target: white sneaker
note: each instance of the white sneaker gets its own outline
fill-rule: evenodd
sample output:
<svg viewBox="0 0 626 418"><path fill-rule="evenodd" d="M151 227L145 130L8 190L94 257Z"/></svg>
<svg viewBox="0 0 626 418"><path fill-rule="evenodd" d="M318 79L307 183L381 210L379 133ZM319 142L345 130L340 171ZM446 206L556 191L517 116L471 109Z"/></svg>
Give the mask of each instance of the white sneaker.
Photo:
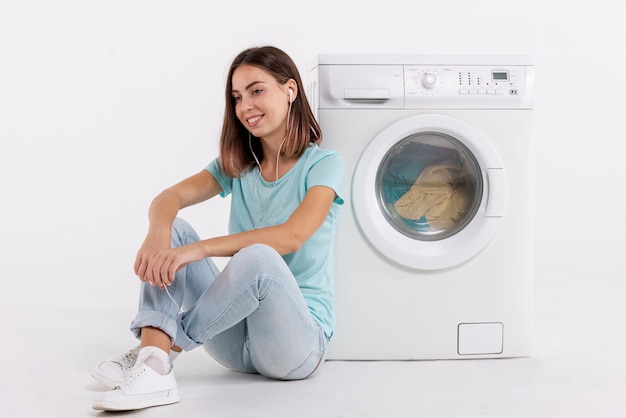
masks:
<svg viewBox="0 0 626 418"><path fill-rule="evenodd" d="M176 380L172 369L167 375L161 375L145 364L145 360L151 356L150 352L141 352L137 358L135 365L131 368L122 382L118 387L113 390L103 393L102 397L94 402L93 408L97 410L112 411L119 411L134 410L179 402L180 398Z"/></svg>
<svg viewBox="0 0 626 418"><path fill-rule="evenodd" d="M131 368L135 365L140 348L140 345L131 349L119 357L102 362L91 372L91 376L98 381L104 384L110 388L114 388L121 384L124 379L128 374Z"/></svg>

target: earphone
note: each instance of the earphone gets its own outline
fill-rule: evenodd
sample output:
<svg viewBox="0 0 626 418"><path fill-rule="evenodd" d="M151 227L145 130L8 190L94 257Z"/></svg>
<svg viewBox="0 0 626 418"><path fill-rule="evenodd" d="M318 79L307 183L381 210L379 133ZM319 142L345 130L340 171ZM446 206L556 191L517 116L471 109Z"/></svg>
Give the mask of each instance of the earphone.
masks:
<svg viewBox="0 0 626 418"><path fill-rule="evenodd" d="M288 90L289 94L289 100L291 104L293 101L292 94L293 96L293 91L290 87Z"/></svg>

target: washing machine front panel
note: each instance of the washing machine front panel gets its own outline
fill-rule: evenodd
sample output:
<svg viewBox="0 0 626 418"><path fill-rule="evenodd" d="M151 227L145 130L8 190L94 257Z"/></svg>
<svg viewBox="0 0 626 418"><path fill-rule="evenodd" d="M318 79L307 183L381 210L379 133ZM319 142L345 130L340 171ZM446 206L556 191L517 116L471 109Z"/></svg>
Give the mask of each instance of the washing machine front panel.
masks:
<svg viewBox="0 0 626 418"><path fill-rule="evenodd" d="M517 110L506 114L495 124L492 112L483 110L409 110L386 112L353 109L341 111L322 109L320 114L325 146L338 151L345 161L346 175L343 186L345 202L336 236L335 271L335 306L337 324L327 357L331 360L381 360L483 358L524 356L530 354L532 329L532 239L530 171L531 145L526 139L531 133L532 113L526 110ZM355 207L360 204L347 191L353 188L355 167L362 164L362 155L377 134L401 120L430 115L446 116L477 128L484 138L496 143L501 163L507 168L507 188L516 192L509 194L505 217L501 219L495 235L484 249L467 261L450 268L429 270L408 268L383 255L366 237L356 217ZM501 329L502 352L479 353L466 348L473 345L462 340L468 335L476 335L482 327ZM376 207L378 201L374 198L371 203ZM384 152L378 158L383 160Z"/></svg>
<svg viewBox="0 0 626 418"><path fill-rule="evenodd" d="M357 162L352 182L353 209L361 231L373 247L392 261L406 267L419 270L432 270L449 268L464 262L479 253L494 236L503 215L506 199L504 172L500 159L493 148L474 127L458 119L440 114L427 114L401 119L379 132L367 146Z"/></svg>

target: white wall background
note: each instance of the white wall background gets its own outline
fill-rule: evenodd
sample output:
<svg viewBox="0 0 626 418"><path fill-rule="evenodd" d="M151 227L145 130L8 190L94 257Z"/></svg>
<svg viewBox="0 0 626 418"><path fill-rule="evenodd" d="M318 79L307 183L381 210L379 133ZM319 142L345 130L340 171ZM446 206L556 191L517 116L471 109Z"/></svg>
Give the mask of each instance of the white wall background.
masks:
<svg viewBox="0 0 626 418"><path fill-rule="evenodd" d="M624 162L626 75L626 34L621 1L533 0L438 1L386 0L376 7L357 0L281 0L222 2L205 1L113 0L0 1L0 275L3 305L106 307L128 308L136 304L137 282L132 272L133 257L146 232L148 205L156 192L199 170L216 155L222 117L224 76L232 58L243 48L271 43L291 54L303 73L307 63L319 53L533 54L536 77L536 197L536 278L538 299L566 298L570 290L583 297L599 279L607 292L626 277ZM226 231L226 200L188 210L185 215L204 236ZM563 287L563 295L541 296L542 289Z"/></svg>

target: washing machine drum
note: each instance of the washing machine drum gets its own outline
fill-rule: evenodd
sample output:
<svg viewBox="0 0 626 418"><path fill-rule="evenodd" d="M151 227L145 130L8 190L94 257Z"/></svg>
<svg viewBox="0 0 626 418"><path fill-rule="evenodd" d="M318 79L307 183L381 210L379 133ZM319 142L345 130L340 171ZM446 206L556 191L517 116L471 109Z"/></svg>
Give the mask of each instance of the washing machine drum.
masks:
<svg viewBox="0 0 626 418"><path fill-rule="evenodd" d="M376 185L381 209L388 222L400 232L412 238L420 240L438 240L447 238L462 230L477 212L482 196L482 182L480 169L474 157L463 144L448 135L433 133L418 133L405 138L391 148L384 157L377 171Z"/></svg>
<svg viewBox="0 0 626 418"><path fill-rule="evenodd" d="M504 207L504 172L497 154L476 129L457 119L441 115L420 115L399 121L379 133L366 148L357 165L352 185L353 207L357 221L362 231L372 245L391 260L410 268L427 270L448 268L470 259L484 248L495 234Z"/></svg>

